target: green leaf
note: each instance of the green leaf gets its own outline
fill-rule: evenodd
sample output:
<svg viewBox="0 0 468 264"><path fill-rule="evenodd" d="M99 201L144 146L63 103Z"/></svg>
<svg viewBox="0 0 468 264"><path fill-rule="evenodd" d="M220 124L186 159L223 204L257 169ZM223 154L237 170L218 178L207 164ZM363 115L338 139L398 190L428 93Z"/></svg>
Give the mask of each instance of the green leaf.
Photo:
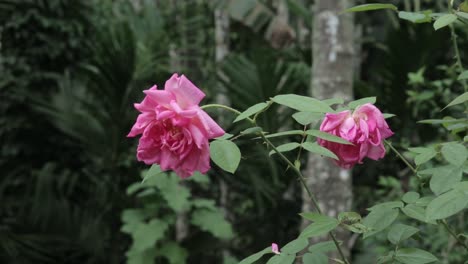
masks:
<svg viewBox="0 0 468 264"><path fill-rule="evenodd" d="M377 233L383 230L389 226L395 221L399 214L399 210L394 208L388 207L378 207L370 212L363 220L363 224L373 230L364 234L364 238L368 237Z"/></svg>
<svg viewBox="0 0 468 264"><path fill-rule="evenodd" d="M146 173L143 173L143 178L142 183L143 183L149 179L158 175L162 173L163 173L158 164L153 164L150 168Z"/></svg>
<svg viewBox="0 0 468 264"><path fill-rule="evenodd" d="M234 123L245 119L263 110L268 107L268 104L264 102L253 105L246 110L237 116L237 118L232 122Z"/></svg>
<svg viewBox="0 0 468 264"><path fill-rule="evenodd" d="M361 221L362 219L361 215L355 212L340 212L338 216L338 220L340 223L351 224L356 223Z"/></svg>
<svg viewBox="0 0 468 264"><path fill-rule="evenodd" d="M154 249L155 248L150 248L143 251L139 251L133 248L126 252L127 260L126 264L153 264L157 253Z"/></svg>
<svg viewBox="0 0 468 264"><path fill-rule="evenodd" d="M338 158L334 153L327 149L321 146L316 143L308 142L306 142L302 144L302 146L303 148L308 151L314 153L324 156L332 158L338 160Z"/></svg>
<svg viewBox="0 0 468 264"><path fill-rule="evenodd" d="M332 105L338 104L339 105L344 104L344 102L343 98L329 98L331 99L326 99L321 101L331 106Z"/></svg>
<svg viewBox="0 0 468 264"><path fill-rule="evenodd" d="M437 197L428 204L426 211L426 218L432 220L436 220L446 218L451 216L465 209L468 204L468 194L464 192L457 190L452 190Z"/></svg>
<svg viewBox="0 0 468 264"><path fill-rule="evenodd" d="M396 245L400 244L400 242L405 240L409 238L418 232L419 232L419 229L414 227L402 224L396 224L391 227L388 233L387 237L390 242Z"/></svg>
<svg viewBox="0 0 468 264"><path fill-rule="evenodd" d="M464 12L455 12L457 16L461 18L466 19L468 20L468 13Z"/></svg>
<svg viewBox="0 0 468 264"><path fill-rule="evenodd" d="M239 133L243 135L250 134L255 134L261 132L262 132L262 128L260 127L251 127L249 128L244 130Z"/></svg>
<svg viewBox="0 0 468 264"><path fill-rule="evenodd" d="M392 4L380 4L376 3L374 4L366 4L355 6L351 8L345 10L345 12L360 12L367 11L384 9L388 9L396 11L398 10L396 6Z"/></svg>
<svg viewBox="0 0 468 264"><path fill-rule="evenodd" d="M193 212L191 216L191 223L196 226L197 226L202 230L206 231L212 234L216 237L222 239L228 239L233 237L233 233L232 229L231 224L224 219L222 212L218 209L216 210L198 209Z"/></svg>
<svg viewBox="0 0 468 264"><path fill-rule="evenodd" d="M415 205L416 204L408 204L408 205L401 209L404 214L409 217L426 223L435 224L435 222L433 221L427 220L426 217L425 211L423 207Z"/></svg>
<svg viewBox="0 0 468 264"><path fill-rule="evenodd" d="M188 255L187 251L178 244L177 243L172 241L168 241L168 242L163 243L162 247L158 250L158 255L166 257L168 259L170 264L185 264L188 257Z"/></svg>
<svg viewBox="0 0 468 264"><path fill-rule="evenodd" d="M314 222L308 226L301 232L300 237L304 237L308 238L310 237L319 236L327 233L337 227L339 223L337 219L323 215L315 213L301 213L300 215L306 219Z"/></svg>
<svg viewBox="0 0 468 264"><path fill-rule="evenodd" d="M233 173L235 172L240 162L241 157L241 153L237 145L230 141L226 140L214 140L210 145L210 154L211 158L217 166L218 166L222 169L228 172Z"/></svg>
<svg viewBox="0 0 468 264"><path fill-rule="evenodd" d="M273 253L271 249L271 247L268 247L246 258L239 262L239 264L251 264L255 262L260 259L260 258L266 254L271 253Z"/></svg>
<svg viewBox="0 0 468 264"><path fill-rule="evenodd" d="M427 162L433 158L437 155L437 153L434 148L427 148L419 147L417 148L410 148L408 149L412 152L418 153L415 158L414 160L416 165L418 166Z"/></svg>
<svg viewBox="0 0 468 264"><path fill-rule="evenodd" d="M348 103L348 106L352 109L358 108L357 107L368 103L373 104L375 104L376 100L376 97L365 97L367 98L362 98Z"/></svg>
<svg viewBox="0 0 468 264"><path fill-rule="evenodd" d="M409 204L414 203L419 199L420 195L419 193L410 191L404 194L402 198L402 201Z"/></svg>
<svg viewBox="0 0 468 264"><path fill-rule="evenodd" d="M385 119L387 119L395 116L395 114L385 113L383 115Z"/></svg>
<svg viewBox="0 0 468 264"><path fill-rule="evenodd" d="M448 143L443 145L441 152L446 161L454 165L459 166L463 165L466 160L467 160L468 154L468 153L464 145L457 143L455 143L451 142L453 143Z"/></svg>
<svg viewBox="0 0 468 264"><path fill-rule="evenodd" d="M304 264L328 264L328 257L322 253L307 253L303 255L302 262Z"/></svg>
<svg viewBox="0 0 468 264"><path fill-rule="evenodd" d="M461 95L455 98L455 99L442 109L443 111L446 108L463 103L467 101L468 101L468 92L466 92Z"/></svg>
<svg viewBox="0 0 468 264"><path fill-rule="evenodd" d="M154 219L147 223L141 223L132 235L133 241L133 247L137 250L141 252L147 249L154 247L155 243L163 238L165 232L168 228L168 224L165 222L158 219Z"/></svg>
<svg viewBox="0 0 468 264"><path fill-rule="evenodd" d="M295 254L301 251L306 247L307 247L309 242L307 238L300 237L294 240L293 240L281 248L281 253L294 254Z"/></svg>
<svg viewBox="0 0 468 264"><path fill-rule="evenodd" d="M327 104L314 98L303 96L292 94L288 94L284 95L278 95L272 98L274 102L291 108L299 111L308 112L326 113L333 112L333 109Z"/></svg>
<svg viewBox="0 0 468 264"><path fill-rule="evenodd" d="M264 136L267 138L271 138L284 136L297 135L303 135L304 133L304 131L302 130L290 130L292 131L288 131L280 132L271 134Z"/></svg>
<svg viewBox="0 0 468 264"><path fill-rule="evenodd" d="M190 196L190 192L188 188L180 184L180 180L178 176L174 173L166 174L168 173L163 173L151 179L152 185L156 186L160 190L161 194L166 201L169 207L178 212L182 211L188 208L189 204L188 200Z"/></svg>
<svg viewBox="0 0 468 264"><path fill-rule="evenodd" d="M324 114L323 113L305 112L298 112L292 115L292 116L296 121L297 122L302 125L308 125L315 121L322 119L324 116Z"/></svg>
<svg viewBox="0 0 468 264"><path fill-rule="evenodd" d="M276 149L280 152L285 152L293 150L300 146L300 144L296 142L290 142L292 143L287 143L276 147ZM274 151L276 150L271 150L269 154L270 155L277 153Z"/></svg>
<svg viewBox="0 0 468 264"><path fill-rule="evenodd" d="M435 193L433 194L439 195L451 189L454 185L462 180L463 171L461 167L448 166L441 167L436 167L430 181L430 189Z"/></svg>
<svg viewBox="0 0 468 264"><path fill-rule="evenodd" d="M428 252L420 249L414 248L401 248L396 252L395 257L396 260L402 262L406 264L424 264L434 262L439 260L435 257L435 256Z"/></svg>
<svg viewBox="0 0 468 264"><path fill-rule="evenodd" d="M342 138L325 132L318 130L308 130L307 129L306 134L313 136L332 142L341 143L339 144L353 145L353 144L346 140Z"/></svg>
<svg viewBox="0 0 468 264"><path fill-rule="evenodd" d="M398 12L398 17L401 19L407 20L412 22L415 23L422 23L431 22L432 20L432 18L428 15L432 12L430 11L425 11L424 13L420 13L410 12L409 12L402 11Z"/></svg>
<svg viewBox="0 0 468 264"><path fill-rule="evenodd" d="M437 18L438 19L434 22L433 26L435 30L445 27L449 25L457 20L457 16L453 14L447 14Z"/></svg>
<svg viewBox="0 0 468 264"><path fill-rule="evenodd" d="M468 79L468 70L467 70L463 72L458 76L457 80L463 80Z"/></svg>
<svg viewBox="0 0 468 264"><path fill-rule="evenodd" d="M276 255L271 258L270 259L267 263L268 264L289 264L293 263L296 257L295 255L281 254L280 255Z"/></svg>
<svg viewBox="0 0 468 264"><path fill-rule="evenodd" d="M372 211L377 209L378 210L388 208L392 209L395 208L401 208L405 205L400 201L389 201L391 202L386 202L375 205L367 209L367 210Z"/></svg>
<svg viewBox="0 0 468 264"><path fill-rule="evenodd" d="M324 253L332 251L337 251L337 249L333 241L326 241L324 242L320 242L313 245L308 248L308 251L312 253Z"/></svg>

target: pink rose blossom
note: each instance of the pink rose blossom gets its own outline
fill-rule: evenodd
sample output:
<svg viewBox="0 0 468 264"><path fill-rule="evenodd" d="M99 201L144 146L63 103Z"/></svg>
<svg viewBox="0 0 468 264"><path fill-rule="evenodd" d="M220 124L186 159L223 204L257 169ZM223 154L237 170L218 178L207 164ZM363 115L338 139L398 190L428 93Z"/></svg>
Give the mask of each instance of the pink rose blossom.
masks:
<svg viewBox="0 0 468 264"><path fill-rule="evenodd" d="M278 245L276 243L272 243L271 249L272 247L272 252L279 255L280 253Z"/></svg>
<svg viewBox="0 0 468 264"><path fill-rule="evenodd" d="M354 145L346 145L327 141L322 139L318 139L318 143L322 146L328 149L338 156L339 160L335 162L341 167L347 169L351 168L357 163L361 164L363 159L366 157L376 160L383 158L385 154L385 149L383 144L383 140L393 135L393 134L385 120L383 115L378 108L373 105L368 103L358 107L353 113L349 110L336 113L327 113L320 127L320 130L342 138L352 143Z"/></svg>
<svg viewBox="0 0 468 264"><path fill-rule="evenodd" d="M142 133L137 150L137 159L147 164L159 164L163 171L174 170L180 177L185 178L191 176L196 170L206 174L210 167L209 139L221 136L226 132L205 112L197 105L206 95L187 79L184 75L180 76L174 74L165 84L164 90L158 90L156 85L144 91L146 95L142 102L135 104L135 108L141 112L127 137L134 137Z"/></svg>

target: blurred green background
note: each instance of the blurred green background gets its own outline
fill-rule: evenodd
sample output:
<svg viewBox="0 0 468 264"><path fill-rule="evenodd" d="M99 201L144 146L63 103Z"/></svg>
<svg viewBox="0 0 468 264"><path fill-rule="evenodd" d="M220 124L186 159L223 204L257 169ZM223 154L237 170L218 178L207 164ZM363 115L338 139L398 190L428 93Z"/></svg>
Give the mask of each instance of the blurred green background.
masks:
<svg viewBox="0 0 468 264"><path fill-rule="evenodd" d="M307 94L311 76L311 0L285 1L289 18L287 28L271 28L280 1L142 0L0 0L0 255L0 263L233 263L275 242L283 245L299 233L301 202L300 187L294 177L285 175L285 168L268 159L268 152L256 141L238 140L243 156L240 169L233 176L214 167L206 176L198 175L180 185L176 176L169 174L163 179L152 179L139 184L149 168L135 159L137 140L125 138L137 115L132 105L143 97L142 91L157 83L160 88L173 72L183 73L207 94L204 104L227 98L232 107L243 110L278 93ZM455 82L457 75L453 65L449 30L434 31L431 24L413 24L399 20L391 11L356 14L356 27L362 32L354 39L360 48L354 86L355 97L378 96L377 104L383 112L397 114L389 122L396 135L391 140L400 148L446 139L445 131L432 126L415 124L417 120L457 114L457 108L440 113L441 109L463 90ZM364 214L368 205L398 196L414 185L404 165L391 155L380 162L369 161L353 169L354 210ZM447 235L436 227L431 227L424 241L414 241L425 248L446 252L445 263L461 263L462 253L447 249ZM386 249L385 237L378 236L354 244L353 263L375 263L375 257ZM215 13L221 11L229 18L228 49L223 59L216 56ZM272 110L260 121L268 132L293 125L288 112ZM419 9L445 10L446 0L389 1L408 11ZM234 116L211 111L227 131L234 134L244 127L228 125ZM463 60L467 60L468 26L457 28ZM271 38L271 29L283 32L279 39ZM462 217L457 224L466 229L466 222ZM255 14L247 13L257 7Z"/></svg>

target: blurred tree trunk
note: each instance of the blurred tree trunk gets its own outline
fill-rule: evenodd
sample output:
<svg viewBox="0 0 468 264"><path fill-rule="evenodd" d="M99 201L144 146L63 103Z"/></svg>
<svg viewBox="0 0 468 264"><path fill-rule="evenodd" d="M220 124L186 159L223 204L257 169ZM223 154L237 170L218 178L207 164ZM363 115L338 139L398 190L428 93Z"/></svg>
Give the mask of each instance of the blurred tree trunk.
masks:
<svg viewBox="0 0 468 264"><path fill-rule="evenodd" d="M313 12L314 21L312 38L313 60L311 87L311 94L318 99L337 98L342 98L346 101L350 101L354 97L352 88L353 80L354 53L353 18L350 14L340 14L343 10L351 5L353 1L341 0L316 0ZM304 173L308 187L317 198L324 214L335 217L341 212L350 211L352 202L352 181L350 171L339 168L328 159L315 155L309 155ZM349 255L348 241L350 236L349 231L337 231L338 240L344 241L343 247L347 255ZM303 212L315 211L306 192L303 190ZM310 241L314 243L329 239L323 237ZM303 221L302 228L310 223Z"/></svg>
<svg viewBox="0 0 468 264"><path fill-rule="evenodd" d="M218 6L214 11L215 31L215 61L218 66L229 53L229 31L230 23L229 16L226 9ZM230 220L231 216L229 209L229 186L221 176L219 180L220 195L219 200L221 209L223 212L225 219ZM217 83L218 88L216 94L215 100L217 104L227 105L231 104L225 90L221 83ZM228 259L231 255L228 248L223 247L222 251L223 259ZM222 127L227 122L224 120L222 111L219 111L217 118ZM219 70L217 73L218 77L221 73Z"/></svg>

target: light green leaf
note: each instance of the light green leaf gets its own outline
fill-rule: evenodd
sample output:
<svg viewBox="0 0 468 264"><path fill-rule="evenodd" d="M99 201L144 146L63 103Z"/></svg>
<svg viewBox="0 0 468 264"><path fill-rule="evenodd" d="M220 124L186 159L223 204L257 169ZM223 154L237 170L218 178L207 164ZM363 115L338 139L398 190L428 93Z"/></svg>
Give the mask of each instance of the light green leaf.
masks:
<svg viewBox="0 0 468 264"><path fill-rule="evenodd" d="M267 263L268 264L289 264L293 263L296 257L295 255L281 254L280 255L276 255L271 258L270 259Z"/></svg>
<svg viewBox="0 0 468 264"><path fill-rule="evenodd" d="M328 264L328 257L322 253L307 253L303 255L302 262L304 264Z"/></svg>
<svg viewBox="0 0 468 264"><path fill-rule="evenodd" d="M234 123L245 119L263 110L268 107L268 104L264 102L253 105L246 110L237 116L237 118L232 122Z"/></svg>
<svg viewBox="0 0 468 264"><path fill-rule="evenodd" d="M139 224L132 236L134 242L133 247L137 250L141 252L154 246L157 241L161 240L164 236L165 231L168 229L168 224L165 222L158 219L154 219L147 223L143 223Z"/></svg>
<svg viewBox="0 0 468 264"><path fill-rule="evenodd" d="M410 191L410 192L405 193L402 198L402 201L409 204L414 203L419 199L420 195L419 193Z"/></svg>
<svg viewBox="0 0 468 264"><path fill-rule="evenodd" d="M315 213L301 213L300 215L308 220L313 221L313 223L308 226L301 232L300 237L304 237L307 238L311 237L318 236L325 234L337 227L339 223L337 219L323 215Z"/></svg>
<svg viewBox="0 0 468 264"><path fill-rule="evenodd" d="M451 142L453 143L448 143L443 145L441 152L446 161L454 165L459 166L463 165L466 160L467 160L468 154L467 150L465 146L461 144Z"/></svg>
<svg viewBox="0 0 468 264"><path fill-rule="evenodd" d="M158 248L158 255L163 256L168 259L170 264L185 264L188 257L188 255L187 251L178 244L176 242L170 241L169 242L165 242L159 250Z"/></svg>
<svg viewBox="0 0 468 264"><path fill-rule="evenodd" d="M323 100L321 101L331 106L332 105L338 104L339 105L344 104L344 102L343 98L340 98L336 97L338 98L332 98Z"/></svg>
<svg viewBox="0 0 468 264"><path fill-rule="evenodd" d="M324 242L320 242L313 245L308 248L308 251L312 253L324 253L332 251L337 251L337 249L333 241L326 241Z"/></svg>
<svg viewBox="0 0 468 264"><path fill-rule="evenodd" d="M414 160L416 165L418 166L427 162L433 158L437 155L437 153L434 148L432 148L428 147L428 148L419 147L417 148L410 148L408 149L412 152L418 153L415 158Z"/></svg>
<svg viewBox="0 0 468 264"><path fill-rule="evenodd" d="M362 219L361 215L355 212L340 212L338 216L338 221L341 223L351 224L353 223L360 222Z"/></svg>
<svg viewBox="0 0 468 264"><path fill-rule="evenodd" d="M395 114L385 113L383 113L384 118L387 119L395 116Z"/></svg>
<svg viewBox="0 0 468 264"><path fill-rule="evenodd" d="M463 103L467 101L468 101L468 92L466 92L456 98L446 106L441 110L444 110L446 108Z"/></svg>
<svg viewBox="0 0 468 264"><path fill-rule="evenodd" d="M391 202L386 202L375 205L367 209L367 210L372 211L378 209L378 210L386 208L391 208L389 209L396 208L401 208L405 205L400 201L389 201Z"/></svg>
<svg viewBox="0 0 468 264"><path fill-rule="evenodd" d="M468 194L464 192L457 190L452 190L437 197L428 204L426 211L426 218L432 220L436 220L446 218L451 216L465 209L468 204Z"/></svg>
<svg viewBox="0 0 468 264"><path fill-rule="evenodd" d="M244 130L239 133L243 135L249 134L253 134L257 133L262 132L262 128L260 127L251 127L249 128Z"/></svg>
<svg viewBox="0 0 468 264"><path fill-rule="evenodd" d="M428 252L420 249L414 248L401 248L396 252L395 259L406 264L424 264L434 262L439 260L435 257L435 256Z"/></svg>
<svg viewBox="0 0 468 264"><path fill-rule="evenodd" d="M347 12L360 12L367 11L384 9L388 9L396 11L398 10L396 6L392 4L380 4L377 3L373 4L366 4L355 6L344 11Z"/></svg>
<svg viewBox="0 0 468 264"><path fill-rule="evenodd" d="M168 206L174 210L174 211L179 212L184 210L188 208L189 204L188 200L190 196L190 192L188 188L180 184L180 180L178 176L174 173L166 174L168 173L163 173L151 179L153 185L157 187L160 191L163 197L167 202Z"/></svg>
<svg viewBox="0 0 468 264"><path fill-rule="evenodd" d="M272 98L274 102L291 108L299 111L308 112L326 113L333 112L333 109L327 104L314 98L303 96L292 94L288 94L284 95L278 95Z"/></svg>
<svg viewBox="0 0 468 264"><path fill-rule="evenodd" d="M439 195L451 189L454 185L462 180L462 167L446 166L438 167L435 169L430 181L430 189L435 193L433 194Z"/></svg>
<svg viewBox="0 0 468 264"><path fill-rule="evenodd" d="M271 138L284 136L297 135L303 135L304 133L304 131L302 130L290 130L292 131L288 131L280 132L271 134L264 136L267 138Z"/></svg>
<svg viewBox="0 0 468 264"><path fill-rule="evenodd" d="M154 260L157 254L157 252L152 248L147 249L141 252L133 248L126 252L127 260L126 264L154 264Z"/></svg>
<svg viewBox="0 0 468 264"><path fill-rule="evenodd" d="M246 258L239 262L239 264L251 264L255 262L260 259L260 258L266 254L271 253L273 253L271 249L271 247L268 247Z"/></svg>
<svg viewBox="0 0 468 264"><path fill-rule="evenodd" d="M153 164L147 172L142 174L143 178L142 183L143 183L149 179L158 175L162 173L163 173L158 164Z"/></svg>
<svg viewBox="0 0 468 264"><path fill-rule="evenodd" d="M373 104L375 104L376 100L376 97L365 97L367 98L362 98L348 103L348 106L352 109L358 108L357 107L368 103Z"/></svg>
<svg viewBox="0 0 468 264"><path fill-rule="evenodd" d="M398 216L399 210L394 208L388 207L380 207L373 210L363 219L363 224L373 230L364 234L364 238L368 237L377 233L383 230L392 224Z"/></svg>
<svg viewBox="0 0 468 264"><path fill-rule="evenodd" d="M435 224L435 222L426 219L425 210L423 207L415 205L416 204L408 204L408 205L401 209L404 214L409 217L426 223Z"/></svg>
<svg viewBox="0 0 468 264"><path fill-rule="evenodd" d="M212 234L216 237L223 239L228 239L233 237L233 233L232 229L231 224L224 219L222 212L218 209L216 210L198 209L193 212L191 216L191 223L196 226L197 226L202 230L206 231Z"/></svg>
<svg viewBox="0 0 468 264"><path fill-rule="evenodd" d="M468 20L468 13L464 12L455 12L458 17L463 18Z"/></svg>
<svg viewBox="0 0 468 264"><path fill-rule="evenodd" d="M314 153L324 156L332 158L338 160L338 158L334 153L327 149L321 146L316 143L308 142L304 142L302 145L303 148L308 151Z"/></svg>
<svg viewBox="0 0 468 264"><path fill-rule="evenodd" d="M396 245L400 244L400 242L405 240L409 238L415 234L419 231L419 229L414 227L402 224L396 224L391 227L388 233L387 237L390 242Z"/></svg>
<svg viewBox="0 0 468 264"><path fill-rule="evenodd" d="M295 254L301 251L306 247L307 247L309 242L308 239L301 237L298 238L290 242L283 247L281 249L281 253L294 254Z"/></svg>
<svg viewBox="0 0 468 264"><path fill-rule="evenodd" d="M290 142L292 143L287 143L276 147L276 149L280 152L285 152L293 150L300 146L300 144L296 142ZM271 150L269 154L270 155L277 153L274 151L276 150Z"/></svg>
<svg viewBox="0 0 468 264"><path fill-rule="evenodd" d="M457 80L458 79L459 80L463 80L468 79L468 70L467 70L463 72L458 76Z"/></svg>
<svg viewBox="0 0 468 264"><path fill-rule="evenodd" d="M353 145L353 144L346 140L337 136L331 134L318 130L308 130L307 129L306 134L313 136L332 142L341 143L339 144Z"/></svg>
<svg viewBox="0 0 468 264"><path fill-rule="evenodd" d="M241 153L237 145L230 141L226 140L214 140L210 145L210 154L211 158L214 162L217 165L224 170L231 173L235 172L240 162L241 157Z"/></svg>
<svg viewBox="0 0 468 264"><path fill-rule="evenodd" d="M437 18L433 25L435 30L445 27L449 25L457 20L457 16L453 14L447 14Z"/></svg>
<svg viewBox="0 0 468 264"><path fill-rule="evenodd" d="M432 19L429 15L429 13L432 11L426 11L423 13L419 13L411 12L400 11L398 14L399 18L402 19L410 21L414 23L423 23L430 22L433 20Z"/></svg>
<svg viewBox="0 0 468 264"><path fill-rule="evenodd" d="M315 121L322 119L324 116L324 114L323 113L305 112L298 112L292 115L292 116L296 121L297 122L302 125L308 125Z"/></svg>

